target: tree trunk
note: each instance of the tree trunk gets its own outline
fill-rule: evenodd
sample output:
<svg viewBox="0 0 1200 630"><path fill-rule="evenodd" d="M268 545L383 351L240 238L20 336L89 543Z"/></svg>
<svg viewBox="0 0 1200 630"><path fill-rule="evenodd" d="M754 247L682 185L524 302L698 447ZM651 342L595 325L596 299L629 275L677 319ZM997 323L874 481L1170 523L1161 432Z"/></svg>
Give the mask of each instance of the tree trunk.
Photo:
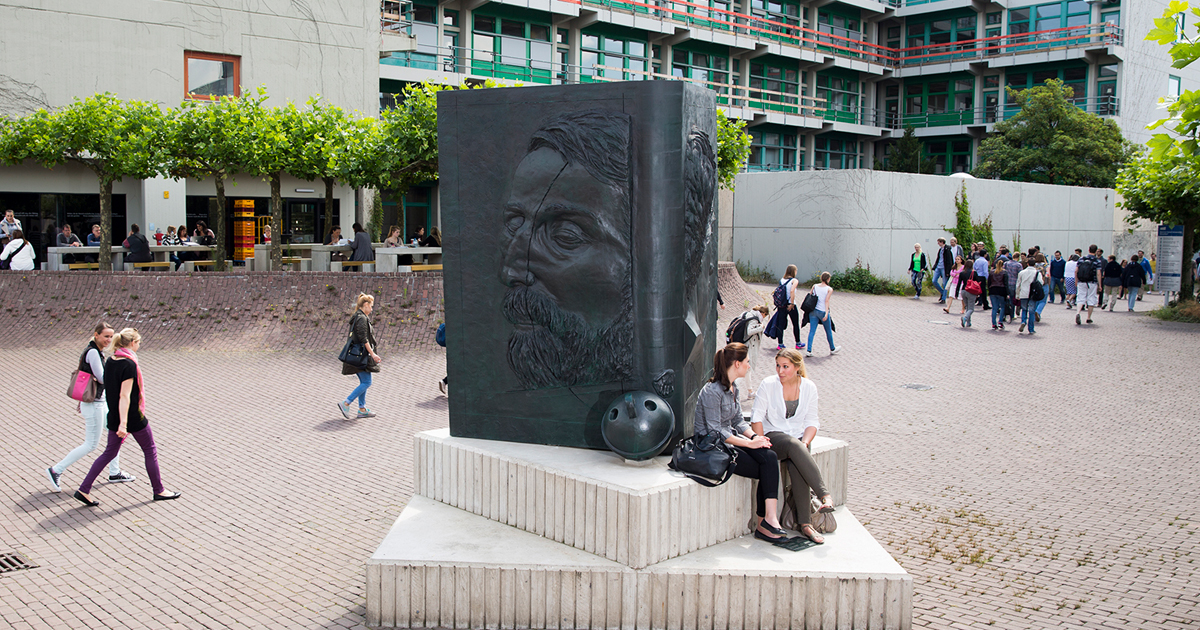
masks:
<svg viewBox="0 0 1200 630"><path fill-rule="evenodd" d="M214 220L216 243L214 268L218 271L225 271L226 249L226 203L225 186L223 173L217 173L214 177L216 187L217 205L216 217L209 217Z"/></svg>
<svg viewBox="0 0 1200 630"><path fill-rule="evenodd" d="M272 232L271 255L271 269L277 271L282 270L282 243L283 239L282 218L281 173L277 171L270 176L271 198L271 216Z"/></svg>
<svg viewBox="0 0 1200 630"><path fill-rule="evenodd" d="M99 267L100 271L113 271L112 260L112 181L101 176L100 181L100 217L101 235L98 258Z"/></svg>
<svg viewBox="0 0 1200 630"><path fill-rule="evenodd" d="M1197 219L1183 221L1183 257L1181 273L1181 287L1179 296L1180 300L1186 299L1190 300L1194 299L1193 267L1195 240L1195 233L1197 226Z"/></svg>
<svg viewBox="0 0 1200 630"><path fill-rule="evenodd" d="M333 191L335 179L331 177L327 177L322 179L325 185L325 219L324 232L326 236L321 241L325 242L327 236L330 232L333 225Z"/></svg>

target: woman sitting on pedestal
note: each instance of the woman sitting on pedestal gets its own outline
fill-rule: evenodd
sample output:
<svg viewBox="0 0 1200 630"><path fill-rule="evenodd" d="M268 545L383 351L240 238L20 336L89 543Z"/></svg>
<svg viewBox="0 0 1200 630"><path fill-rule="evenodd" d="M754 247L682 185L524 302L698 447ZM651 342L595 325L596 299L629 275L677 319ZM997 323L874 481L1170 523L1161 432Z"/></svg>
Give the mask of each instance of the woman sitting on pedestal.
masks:
<svg viewBox="0 0 1200 630"><path fill-rule="evenodd" d="M831 512L835 509L831 498L809 449L819 427L817 406L818 396L816 385L808 379L801 352L785 348L777 353L775 363L776 375L765 378L760 384L753 409L751 423L752 431L766 436L779 460L787 463L796 517L800 532L814 543L821 544L825 540L811 525L809 488L821 499L820 512Z"/></svg>
<svg viewBox="0 0 1200 630"><path fill-rule="evenodd" d="M759 480L756 502L756 514L760 519L754 533L755 538L774 543L782 543L791 540L778 522L777 502L779 481L779 463L768 438L754 433L742 415L735 381L746 375L749 368L747 345L732 342L716 352L714 359L714 374L699 393L693 430L696 436L718 432L737 454L734 474Z"/></svg>

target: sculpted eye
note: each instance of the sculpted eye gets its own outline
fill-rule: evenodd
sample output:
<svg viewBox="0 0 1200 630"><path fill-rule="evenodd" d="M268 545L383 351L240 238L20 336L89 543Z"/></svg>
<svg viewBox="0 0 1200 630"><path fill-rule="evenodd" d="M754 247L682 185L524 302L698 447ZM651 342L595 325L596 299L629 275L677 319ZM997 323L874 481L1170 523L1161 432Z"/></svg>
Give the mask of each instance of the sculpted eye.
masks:
<svg viewBox="0 0 1200 630"><path fill-rule="evenodd" d="M505 229L511 234L515 234L523 225L525 221L525 217L520 212L513 210L507 210L505 218Z"/></svg>
<svg viewBox="0 0 1200 630"><path fill-rule="evenodd" d="M550 231L550 236L558 246L567 249L573 249L587 243L588 239L583 230L577 225L568 221L563 221L555 224Z"/></svg>

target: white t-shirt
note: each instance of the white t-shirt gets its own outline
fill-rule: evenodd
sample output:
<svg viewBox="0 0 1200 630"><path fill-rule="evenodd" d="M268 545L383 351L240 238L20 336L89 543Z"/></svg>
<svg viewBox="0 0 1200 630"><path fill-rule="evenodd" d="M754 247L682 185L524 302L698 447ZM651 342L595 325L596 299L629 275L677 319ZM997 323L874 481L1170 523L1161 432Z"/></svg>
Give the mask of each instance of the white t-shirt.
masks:
<svg viewBox="0 0 1200 630"><path fill-rule="evenodd" d="M816 309L824 312L827 311L827 299L832 290L832 287L828 286L817 285L813 287L813 292L818 298Z"/></svg>
<svg viewBox="0 0 1200 630"><path fill-rule="evenodd" d="M1077 261L1072 260L1068 260L1065 265L1064 272L1065 278L1075 279L1076 275Z"/></svg>

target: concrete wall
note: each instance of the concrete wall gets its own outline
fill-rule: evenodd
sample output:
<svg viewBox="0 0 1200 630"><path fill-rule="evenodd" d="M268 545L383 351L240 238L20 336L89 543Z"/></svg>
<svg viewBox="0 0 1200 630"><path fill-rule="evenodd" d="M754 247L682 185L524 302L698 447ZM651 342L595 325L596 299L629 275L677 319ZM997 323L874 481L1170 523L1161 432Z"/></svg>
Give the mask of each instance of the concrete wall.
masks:
<svg viewBox="0 0 1200 630"><path fill-rule="evenodd" d="M1094 243L1107 251L1113 247L1114 230L1123 231L1129 226L1113 225L1120 212L1114 206L1117 197L1112 189L1098 189L861 170L739 174L729 213L722 206L720 234L730 233L732 258L782 275L787 264L797 264L800 278L807 279L817 272L846 269L859 260L878 275L906 280L909 257L918 241L927 253L936 248L936 238L951 236L942 227L955 224L954 196L964 184L974 219L992 216L996 244L1012 244L1018 232L1023 249L1039 244L1044 252L1067 251Z"/></svg>

